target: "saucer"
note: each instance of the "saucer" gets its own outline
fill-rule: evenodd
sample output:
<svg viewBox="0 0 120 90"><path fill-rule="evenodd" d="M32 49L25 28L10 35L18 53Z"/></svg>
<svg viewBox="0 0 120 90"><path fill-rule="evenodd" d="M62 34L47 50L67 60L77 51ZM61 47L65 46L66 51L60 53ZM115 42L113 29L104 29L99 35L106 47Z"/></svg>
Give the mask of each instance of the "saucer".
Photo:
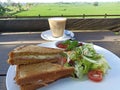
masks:
<svg viewBox="0 0 120 90"><path fill-rule="evenodd" d="M56 38L52 36L52 34L51 30L47 30L41 33L41 37L46 40L56 41L59 40L67 40L72 38L73 36L74 38L74 33L68 30L64 30L64 33L62 37L60 37Z"/></svg>

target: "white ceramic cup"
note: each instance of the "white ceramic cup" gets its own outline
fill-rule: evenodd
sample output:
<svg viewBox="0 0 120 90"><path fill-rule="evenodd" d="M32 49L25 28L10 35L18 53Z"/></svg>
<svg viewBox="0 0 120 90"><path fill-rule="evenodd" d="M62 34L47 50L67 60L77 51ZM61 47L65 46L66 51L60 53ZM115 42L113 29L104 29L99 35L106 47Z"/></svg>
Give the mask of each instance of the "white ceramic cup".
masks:
<svg viewBox="0 0 120 90"><path fill-rule="evenodd" d="M52 36L56 38L61 37L62 37L65 29L66 22L66 18L62 17L54 17L52 18L48 18L48 20L51 32L52 32Z"/></svg>

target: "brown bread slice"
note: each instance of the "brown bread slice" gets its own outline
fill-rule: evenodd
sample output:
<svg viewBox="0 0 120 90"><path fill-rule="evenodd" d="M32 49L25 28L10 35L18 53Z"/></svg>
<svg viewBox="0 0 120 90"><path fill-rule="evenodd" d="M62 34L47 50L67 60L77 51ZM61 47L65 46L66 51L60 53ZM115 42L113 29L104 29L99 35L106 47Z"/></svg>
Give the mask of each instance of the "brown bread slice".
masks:
<svg viewBox="0 0 120 90"><path fill-rule="evenodd" d="M45 87L49 86L50 83L54 82L59 79L61 79L57 76L54 76L54 78L50 78L53 80L39 82L34 82L30 84L20 85L20 90L35 90L44 86L47 86ZM66 76L64 77L60 77L63 78L68 77Z"/></svg>
<svg viewBox="0 0 120 90"><path fill-rule="evenodd" d="M48 80L50 81L39 82L35 82L30 84L20 85L20 90L35 90L44 86L47 86L49 84L47 83L52 83L54 81L52 80Z"/></svg>
<svg viewBox="0 0 120 90"><path fill-rule="evenodd" d="M74 68L72 67L64 67L60 65L47 62L42 63L31 64L23 65L19 65L17 66L15 80L18 85L21 85L30 84L34 82L38 82L43 81L43 82L45 81L49 81L53 80L53 81L60 78L67 76L69 76L74 72Z"/></svg>
<svg viewBox="0 0 120 90"><path fill-rule="evenodd" d="M42 62L57 62L57 60L61 57L61 53L63 53L63 50L52 48L45 47L41 47L36 45L29 45L27 46L21 46L16 48L9 53L9 56L8 63L12 65L13 65L28 64Z"/></svg>

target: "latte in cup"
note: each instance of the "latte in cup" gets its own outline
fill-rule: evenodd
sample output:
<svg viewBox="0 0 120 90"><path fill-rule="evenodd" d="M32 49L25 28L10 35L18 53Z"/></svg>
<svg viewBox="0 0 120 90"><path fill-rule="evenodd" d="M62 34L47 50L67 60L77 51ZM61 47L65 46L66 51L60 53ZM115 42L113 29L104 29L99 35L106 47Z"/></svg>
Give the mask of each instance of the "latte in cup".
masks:
<svg viewBox="0 0 120 90"><path fill-rule="evenodd" d="M52 36L58 38L58 37L62 37L65 29L66 22L66 18L59 17L55 17L53 18L49 18L48 20L51 32L52 32Z"/></svg>

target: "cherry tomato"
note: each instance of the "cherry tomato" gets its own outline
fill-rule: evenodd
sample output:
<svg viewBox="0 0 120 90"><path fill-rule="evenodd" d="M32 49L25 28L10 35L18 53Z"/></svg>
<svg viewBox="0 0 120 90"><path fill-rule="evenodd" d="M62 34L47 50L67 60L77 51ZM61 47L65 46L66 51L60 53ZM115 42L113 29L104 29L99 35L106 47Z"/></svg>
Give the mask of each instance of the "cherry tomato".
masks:
<svg viewBox="0 0 120 90"><path fill-rule="evenodd" d="M103 77L103 72L100 70L92 70L88 72L88 78L93 81L98 82L102 81Z"/></svg>
<svg viewBox="0 0 120 90"><path fill-rule="evenodd" d="M67 48L67 45L65 45L61 43L60 42L57 46L57 47L65 49Z"/></svg>

